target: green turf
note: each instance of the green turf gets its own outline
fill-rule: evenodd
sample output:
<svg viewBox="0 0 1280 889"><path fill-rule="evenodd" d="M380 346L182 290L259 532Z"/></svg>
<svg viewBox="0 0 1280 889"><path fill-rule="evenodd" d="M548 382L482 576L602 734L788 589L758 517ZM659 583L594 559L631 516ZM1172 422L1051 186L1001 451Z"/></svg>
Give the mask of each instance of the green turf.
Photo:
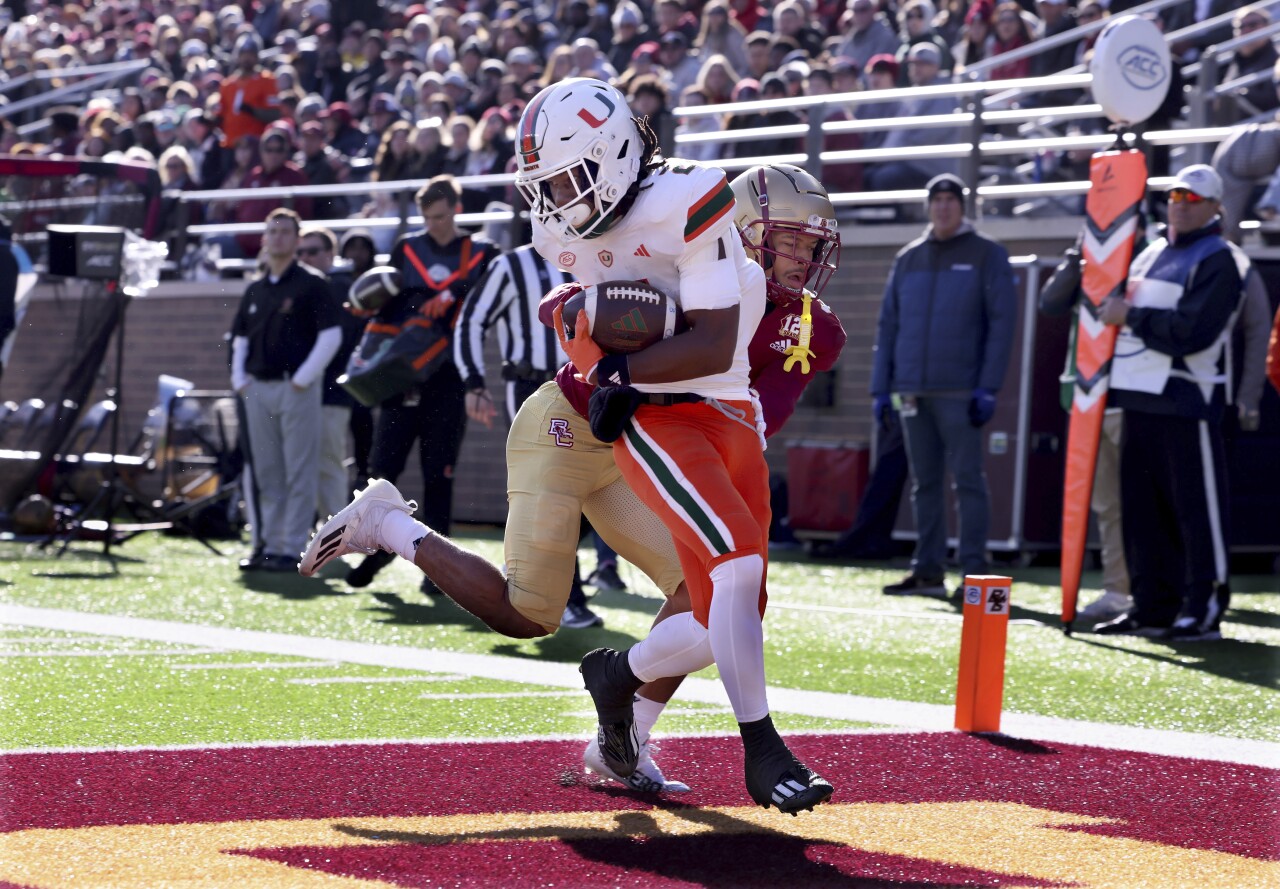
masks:
<svg viewBox="0 0 1280 889"><path fill-rule="evenodd" d="M396 737L441 737L583 733L591 724L586 697L422 700L426 683L296 685L285 681L299 670L173 670L175 661L279 661L278 656L223 655L7 658L0 663L0 746L13 747ZM229 544L227 557L217 557L193 541L148 534L118 548L115 572L95 544L77 542L61 560L19 543L0 543L0 602L406 646L575 662L591 647L626 645L644 634L658 605L657 592L632 568L623 571L635 592L600 594L591 605L606 619L606 629L566 631L541 640L515 641L494 635L446 600L425 598L417 591L418 573L399 560L366 591L349 590L335 565L319 580L274 574L243 575L234 564L244 547ZM1158 641L1063 635L1057 628L1056 571L1016 568L1005 699L1008 711L1280 742L1280 696L1276 692L1280 646L1280 604L1274 576L1236 577L1236 593L1221 642L1169 645ZM946 705L953 703L960 622L954 607L919 597L885 598L878 588L902 571L830 565L800 559L772 563L769 582L772 607L766 622L767 670L773 685ZM663 730L678 732L732 729L730 714L688 706L664 716ZM466 679L440 687L451 693L558 690ZM345 665L304 670L314 676L386 676L404 672ZM462 536L459 542L499 561L502 547L493 532ZM786 714L778 720L788 730L848 726ZM4 651L63 648L62 641L4 643ZM114 639L87 643L150 650L169 646ZM41 633L10 626L6 636L27 639Z"/></svg>

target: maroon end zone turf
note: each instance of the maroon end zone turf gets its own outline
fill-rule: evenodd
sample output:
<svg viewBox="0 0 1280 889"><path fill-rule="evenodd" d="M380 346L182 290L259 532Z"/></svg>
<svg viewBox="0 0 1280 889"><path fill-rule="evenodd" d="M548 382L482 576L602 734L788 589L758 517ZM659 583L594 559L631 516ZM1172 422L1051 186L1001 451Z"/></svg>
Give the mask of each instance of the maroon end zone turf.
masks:
<svg viewBox="0 0 1280 889"><path fill-rule="evenodd" d="M615 818L662 809L693 813L703 808L751 806L741 782L741 746L737 738L689 738L662 741L659 759L668 775L689 782L691 793L649 798L581 775L581 743L550 741L507 743L354 745L92 753L15 754L0 756L0 781L8 804L0 808L0 829L73 828L101 825L210 823L253 820L609 812ZM791 737L792 748L837 787L832 803L1013 803L1055 812L1114 819L1116 823L1072 826L1069 830L1280 862L1280 773L1260 767L1082 747L943 733ZM1000 885L999 877L956 866L778 834L632 838L590 837L506 840L498 857L483 843L437 845L408 838L396 845L227 850L238 854L400 885L536 885L524 878L563 869L561 886L627 885L626 874L639 866L646 885L804 886ZM775 812L781 830L792 821Z"/></svg>

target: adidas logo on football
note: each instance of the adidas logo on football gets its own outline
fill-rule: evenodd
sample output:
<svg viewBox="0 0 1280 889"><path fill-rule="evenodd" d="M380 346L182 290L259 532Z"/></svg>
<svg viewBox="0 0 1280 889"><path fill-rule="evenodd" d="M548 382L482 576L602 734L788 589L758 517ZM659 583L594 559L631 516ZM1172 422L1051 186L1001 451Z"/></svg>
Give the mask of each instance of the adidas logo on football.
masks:
<svg viewBox="0 0 1280 889"><path fill-rule="evenodd" d="M645 246L642 243L634 253L633 256L647 257L651 257L651 255Z"/></svg>
<svg viewBox="0 0 1280 889"><path fill-rule="evenodd" d="M615 321L610 325L612 329L622 332L631 332L645 334L648 332L648 328L644 321L643 317L638 309L633 309L631 312Z"/></svg>

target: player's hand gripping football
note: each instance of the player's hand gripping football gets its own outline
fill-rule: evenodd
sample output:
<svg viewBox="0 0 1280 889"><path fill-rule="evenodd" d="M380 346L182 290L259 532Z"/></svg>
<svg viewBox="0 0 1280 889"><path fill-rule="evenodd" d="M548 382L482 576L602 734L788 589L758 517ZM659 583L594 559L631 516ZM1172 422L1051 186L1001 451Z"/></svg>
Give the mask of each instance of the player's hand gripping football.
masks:
<svg viewBox="0 0 1280 889"><path fill-rule="evenodd" d="M553 311L553 325L562 348L578 370L581 377L588 383L593 383L597 365L604 356L603 352L590 335L590 323L585 310L579 310L575 323L573 339L567 338L563 315L563 304L557 304Z"/></svg>

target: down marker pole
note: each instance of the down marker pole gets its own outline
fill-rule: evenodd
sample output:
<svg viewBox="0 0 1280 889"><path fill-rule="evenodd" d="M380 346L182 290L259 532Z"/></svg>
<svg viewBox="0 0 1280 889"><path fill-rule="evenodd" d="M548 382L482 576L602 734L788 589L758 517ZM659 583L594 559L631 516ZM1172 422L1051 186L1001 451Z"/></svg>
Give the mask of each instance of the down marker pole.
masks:
<svg viewBox="0 0 1280 889"><path fill-rule="evenodd" d="M967 732L998 732L1000 728L1011 586L1011 577L984 575L967 575L964 579L963 623L957 684L955 728Z"/></svg>

